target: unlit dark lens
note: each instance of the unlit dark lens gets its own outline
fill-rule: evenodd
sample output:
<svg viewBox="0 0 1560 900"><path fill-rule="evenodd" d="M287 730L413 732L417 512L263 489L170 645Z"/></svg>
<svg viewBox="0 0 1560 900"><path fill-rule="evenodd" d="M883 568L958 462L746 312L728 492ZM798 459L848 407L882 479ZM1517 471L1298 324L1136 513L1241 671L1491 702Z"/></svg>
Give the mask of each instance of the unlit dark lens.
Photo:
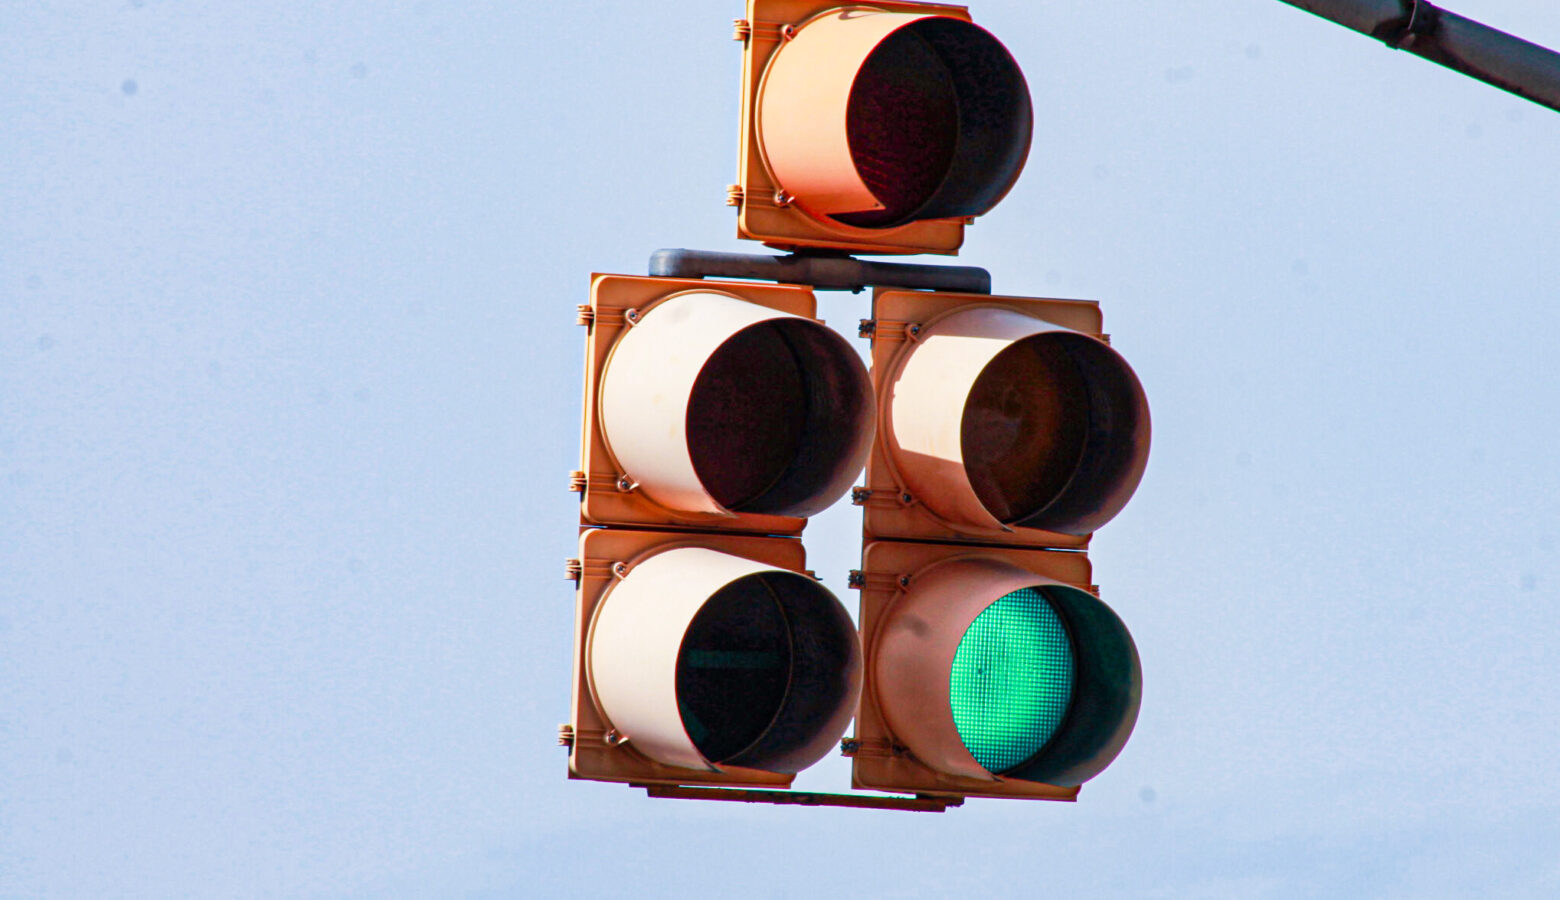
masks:
<svg viewBox="0 0 1560 900"><path fill-rule="evenodd" d="M1082 372L1060 341L1038 336L1016 342L994 358L979 375L967 399L962 421L961 438L965 469L978 499L993 516L1008 525L1018 522L1045 508L1068 487L1083 455L1089 431L1090 401Z"/></svg>
<svg viewBox="0 0 1560 900"><path fill-rule="evenodd" d="M691 622L680 649L675 676L679 710L685 730L701 754L713 763L794 773L818 760L819 747L826 747L839 735L824 732L843 723L842 712L851 701L860 672L855 626L836 598L812 579L790 572L771 571L738 578L712 595Z"/></svg>
<svg viewBox="0 0 1560 900"><path fill-rule="evenodd" d="M722 762L757 742L777 716L789 686L792 654L789 631L780 606L762 577L739 578L709 599L691 623L681 648L676 670L678 704L684 726L700 753L713 762Z"/></svg>
<svg viewBox="0 0 1560 900"><path fill-rule="evenodd" d="M958 138L958 108L953 81L946 64L914 30L906 28L893 33L870 55L857 76L848 104L847 135L856 171L884 209L837 216L840 221L861 227L883 226L902 220L924 205L946 178Z"/></svg>
<svg viewBox="0 0 1560 900"><path fill-rule="evenodd" d="M720 346L697 377L690 395L686 424L687 445L694 470L711 497L729 511L744 513L807 516L827 507L848 484L860 465L860 456L872 431L870 384L858 357L843 339L823 325L801 318L782 318L755 324L738 332Z"/></svg>
<svg viewBox="0 0 1560 900"><path fill-rule="evenodd" d="M797 456L808 421L808 400L802 367L778 323L767 323L739 331L714 353L696 379L687 414L687 441L695 471L709 494L725 508L742 512L780 480Z"/></svg>
<svg viewBox="0 0 1560 900"><path fill-rule="evenodd" d="M869 54L855 77L847 106L846 135L856 172L882 208L835 214L835 220L858 227L887 228L918 220L979 215L989 210L1008 191L1022 169L1031 140L1033 117L1028 90L1020 69L1000 42L982 29L958 19L933 15L916 21L890 34Z"/></svg>

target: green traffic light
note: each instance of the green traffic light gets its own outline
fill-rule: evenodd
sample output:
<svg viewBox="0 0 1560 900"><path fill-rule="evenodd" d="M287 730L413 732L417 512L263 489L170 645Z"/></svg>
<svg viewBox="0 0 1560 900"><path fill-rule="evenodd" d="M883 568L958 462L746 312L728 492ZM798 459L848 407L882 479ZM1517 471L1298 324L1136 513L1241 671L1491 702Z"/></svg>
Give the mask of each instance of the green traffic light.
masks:
<svg viewBox="0 0 1560 900"><path fill-rule="evenodd" d="M1077 666L1072 641L1060 616L1039 588L1024 588L999 598L976 617L961 639L953 660L949 692L954 721L963 743L982 767L1001 775L1035 756L1059 730L1072 702Z"/></svg>

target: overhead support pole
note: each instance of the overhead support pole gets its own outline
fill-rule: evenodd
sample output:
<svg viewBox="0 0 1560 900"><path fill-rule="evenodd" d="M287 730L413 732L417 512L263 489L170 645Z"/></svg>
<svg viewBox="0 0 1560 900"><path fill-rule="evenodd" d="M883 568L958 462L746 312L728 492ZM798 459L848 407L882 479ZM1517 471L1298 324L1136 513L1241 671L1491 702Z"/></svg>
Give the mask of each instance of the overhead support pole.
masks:
<svg viewBox="0 0 1560 900"><path fill-rule="evenodd" d="M702 278L706 277L752 279L811 286L816 290L849 290L853 292L876 286L975 294L990 294L992 277L986 269L977 267L878 262L861 260L839 253L795 253L779 256L745 254L679 249L663 249L652 253L647 272L651 277Z"/></svg>
<svg viewBox="0 0 1560 900"><path fill-rule="evenodd" d="M1404 50L1554 110L1560 111L1560 54L1420 0L1282 0L1284 2L1374 38L1395 49Z"/></svg>

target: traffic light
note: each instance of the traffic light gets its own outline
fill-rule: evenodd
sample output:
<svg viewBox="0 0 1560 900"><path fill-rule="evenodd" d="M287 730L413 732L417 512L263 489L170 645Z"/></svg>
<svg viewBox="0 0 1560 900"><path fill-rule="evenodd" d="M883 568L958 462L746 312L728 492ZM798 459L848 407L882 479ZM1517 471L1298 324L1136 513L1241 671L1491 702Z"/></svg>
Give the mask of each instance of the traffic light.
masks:
<svg viewBox="0 0 1560 900"><path fill-rule="evenodd" d="M1096 302L879 289L875 294L871 324L873 373L880 408L878 436L867 470L866 530L876 538L971 541L1049 548L1086 548L1090 534L1124 507L1141 479L1148 457L1150 423L1146 397L1131 367L1107 344Z"/></svg>
<svg viewBox="0 0 1560 900"><path fill-rule="evenodd" d="M972 23L964 7L939 4L888 2L856 5L821 0L749 0L747 18L739 21L737 35L744 43L740 178L731 199L739 208L738 235L788 249L812 247L880 253L957 253L967 221L990 210L1017 180L1030 146L1033 116L1028 89L1020 68L997 38Z"/></svg>
<svg viewBox="0 0 1560 900"><path fill-rule="evenodd" d="M850 720L859 693L861 657L856 629L841 603L807 571L799 536L806 519L848 491L870 448L874 410L869 374L848 341L816 320L814 295L806 287L597 275L580 319L587 326L582 455L572 486L582 494L580 556L570 564L577 590L573 720L567 729L571 777L651 785L788 786L792 775L829 752Z"/></svg>
<svg viewBox="0 0 1560 900"><path fill-rule="evenodd" d="M1137 377L1104 336L1097 303L950 292L989 288L985 270L857 261L847 253L957 253L966 226L1001 200L1021 173L1032 137L1033 114L1025 78L1007 50L961 7L935 3L750 0L736 33L744 42L740 182L731 188L740 237L797 252L784 258L662 250L650 263L660 277L596 275L579 321L587 326L582 462L571 483L580 494L580 552L569 568L577 587L570 777L645 785L653 796L940 810L973 796L1069 800L1120 753L1135 724L1141 696L1140 660L1125 624L1099 598L1086 552L1092 533L1124 508L1144 474L1150 438L1149 409ZM859 633L845 609L808 571L800 536L808 518L847 492L864 464L866 482L851 495L864 508ZM705 276L808 281L822 289L877 287L861 334L872 337L871 374L848 343L818 321L810 286L707 280ZM855 736L844 740L854 787L915 797L775 793L828 751L855 715Z"/></svg>
<svg viewBox="0 0 1560 900"><path fill-rule="evenodd" d="M854 787L887 791L1067 800L1116 757L1134 725L1142 690L1136 647L1123 623L1097 596L1085 554L1089 536L1127 503L1145 470L1150 434L1147 402L1134 372L1105 342L1098 306L1091 302L878 290L868 326L879 411L877 438L857 500L865 506L863 565L857 574L865 655L864 686L852 750Z"/></svg>

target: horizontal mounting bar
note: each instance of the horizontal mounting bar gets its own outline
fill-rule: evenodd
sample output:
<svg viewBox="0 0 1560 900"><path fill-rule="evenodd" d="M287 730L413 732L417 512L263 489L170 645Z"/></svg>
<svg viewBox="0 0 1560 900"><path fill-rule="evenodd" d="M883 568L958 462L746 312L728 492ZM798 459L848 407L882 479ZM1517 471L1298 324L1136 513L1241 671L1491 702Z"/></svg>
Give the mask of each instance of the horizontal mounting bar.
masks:
<svg viewBox="0 0 1560 900"><path fill-rule="evenodd" d="M841 254L794 253L781 256L757 255L681 249L662 249L651 254L648 274L653 277L703 278L718 277L762 280L810 286L818 290L848 290L854 292L877 286L977 294L991 294L991 275L985 268L865 261Z"/></svg>
<svg viewBox="0 0 1560 900"><path fill-rule="evenodd" d="M913 797L815 793L771 790L757 790L638 784L630 786L644 788L651 798L661 798L701 800L789 805L935 812L940 813L951 807L960 806L964 801L963 796L918 795Z"/></svg>

